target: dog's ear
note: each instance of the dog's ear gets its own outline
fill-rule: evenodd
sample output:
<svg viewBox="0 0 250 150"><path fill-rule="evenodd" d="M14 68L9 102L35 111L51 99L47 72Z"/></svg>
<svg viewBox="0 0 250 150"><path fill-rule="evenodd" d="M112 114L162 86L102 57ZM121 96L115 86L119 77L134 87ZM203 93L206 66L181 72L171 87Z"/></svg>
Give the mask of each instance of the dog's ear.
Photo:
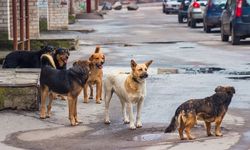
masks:
<svg viewBox="0 0 250 150"><path fill-rule="evenodd" d="M96 46L95 53L99 53L100 51L100 46L98 46L100 45Z"/></svg>
<svg viewBox="0 0 250 150"><path fill-rule="evenodd" d="M224 87L220 86L217 86L215 89L216 94L218 92L225 92Z"/></svg>
<svg viewBox="0 0 250 150"><path fill-rule="evenodd" d="M93 61L93 56L92 54L89 58L89 61Z"/></svg>
<svg viewBox="0 0 250 150"><path fill-rule="evenodd" d="M148 68L150 66L153 61L154 60L151 60L145 63L145 64Z"/></svg>
<svg viewBox="0 0 250 150"><path fill-rule="evenodd" d="M233 87L227 87L227 93L231 94L235 94L235 88Z"/></svg>
<svg viewBox="0 0 250 150"><path fill-rule="evenodd" d="M131 62L131 68L133 69L137 66L137 62L136 64L135 60L132 59Z"/></svg>

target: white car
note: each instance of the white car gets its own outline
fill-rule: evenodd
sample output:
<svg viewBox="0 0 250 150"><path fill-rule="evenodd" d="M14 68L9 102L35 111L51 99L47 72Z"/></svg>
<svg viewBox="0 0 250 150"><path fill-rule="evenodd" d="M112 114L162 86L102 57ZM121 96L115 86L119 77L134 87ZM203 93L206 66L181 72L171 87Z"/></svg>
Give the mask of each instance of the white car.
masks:
<svg viewBox="0 0 250 150"><path fill-rule="evenodd" d="M177 13L179 9L180 4L181 3L177 1L179 0L163 0L163 13L169 14L170 13Z"/></svg>

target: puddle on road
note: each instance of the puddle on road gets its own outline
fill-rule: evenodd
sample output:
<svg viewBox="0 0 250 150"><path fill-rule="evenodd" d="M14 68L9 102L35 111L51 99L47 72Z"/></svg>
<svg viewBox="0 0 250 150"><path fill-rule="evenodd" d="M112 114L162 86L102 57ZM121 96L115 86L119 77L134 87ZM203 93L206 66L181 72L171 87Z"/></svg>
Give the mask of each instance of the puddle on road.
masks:
<svg viewBox="0 0 250 150"><path fill-rule="evenodd" d="M135 136L133 139L133 141L153 141L160 140L163 134L157 133L159 134L146 134Z"/></svg>
<svg viewBox="0 0 250 150"><path fill-rule="evenodd" d="M242 76L238 77L228 77L228 79L239 80L250 80L250 76Z"/></svg>

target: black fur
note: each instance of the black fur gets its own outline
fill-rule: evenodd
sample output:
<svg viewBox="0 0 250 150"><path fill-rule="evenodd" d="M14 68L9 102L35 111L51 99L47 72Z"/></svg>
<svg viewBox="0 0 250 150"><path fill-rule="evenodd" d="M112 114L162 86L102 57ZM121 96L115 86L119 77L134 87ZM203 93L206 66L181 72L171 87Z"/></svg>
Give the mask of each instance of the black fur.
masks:
<svg viewBox="0 0 250 150"><path fill-rule="evenodd" d="M76 65L71 68L67 70L58 70L53 68L49 66L46 66L42 67L40 77L40 83L41 87L46 86L48 86L51 91L61 94L66 94L72 91L73 83L73 81L76 81L79 85L83 86L86 82L88 78L89 74L89 66L84 67L82 66Z"/></svg>
<svg viewBox="0 0 250 150"><path fill-rule="evenodd" d="M175 130L177 127L177 120L179 115L181 111L184 111L186 115L187 114L192 111L194 114L202 113L202 115L198 117L202 117L204 120L212 118L220 115L224 110L227 111L228 107L231 102L231 100L235 91L234 87L230 87L224 88L220 86L215 89L215 91L216 93L209 97L207 97L203 99L195 99L189 100L181 104L177 109L174 116L173 117L169 126L165 129L165 133L169 133L175 131Z"/></svg>
<svg viewBox="0 0 250 150"><path fill-rule="evenodd" d="M3 64L2 68L40 68L41 66L40 58L42 54L48 53L52 53L54 49L50 46L46 46L41 49L42 50L36 51L16 51L12 52L6 56Z"/></svg>

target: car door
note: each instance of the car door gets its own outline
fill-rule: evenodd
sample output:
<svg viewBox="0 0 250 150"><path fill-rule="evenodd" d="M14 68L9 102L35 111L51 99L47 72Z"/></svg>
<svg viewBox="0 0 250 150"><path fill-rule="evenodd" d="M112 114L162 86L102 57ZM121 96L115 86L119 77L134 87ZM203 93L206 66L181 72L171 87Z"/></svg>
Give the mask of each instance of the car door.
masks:
<svg viewBox="0 0 250 150"><path fill-rule="evenodd" d="M233 9L232 8L232 0L227 0L227 2L225 8L225 9L222 13L221 22L222 20L221 25L224 32L225 33L228 35L230 34L230 22L231 14Z"/></svg>

